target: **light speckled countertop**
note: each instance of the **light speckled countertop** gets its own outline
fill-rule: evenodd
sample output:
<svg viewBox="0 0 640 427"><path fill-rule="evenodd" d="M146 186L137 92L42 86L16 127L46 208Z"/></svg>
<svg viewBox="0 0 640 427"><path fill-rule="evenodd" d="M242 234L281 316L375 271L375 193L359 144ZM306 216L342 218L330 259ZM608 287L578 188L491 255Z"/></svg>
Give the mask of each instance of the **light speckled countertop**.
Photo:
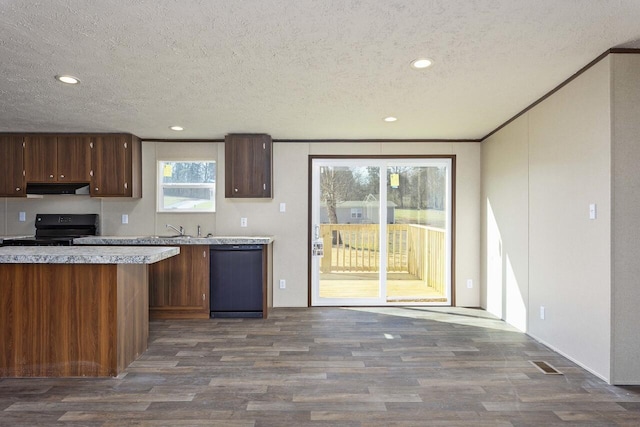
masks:
<svg viewBox="0 0 640 427"><path fill-rule="evenodd" d="M0 247L0 263L13 264L151 264L176 255L180 252L178 247L132 247L98 246L87 247L79 246L14 246L10 247Z"/></svg>
<svg viewBox="0 0 640 427"><path fill-rule="evenodd" d="M201 237L139 236L92 236L73 239L74 245L119 245L123 246L140 245L221 245L232 244L236 245L241 244L259 244L266 245L273 241L273 237L251 236L223 236Z"/></svg>

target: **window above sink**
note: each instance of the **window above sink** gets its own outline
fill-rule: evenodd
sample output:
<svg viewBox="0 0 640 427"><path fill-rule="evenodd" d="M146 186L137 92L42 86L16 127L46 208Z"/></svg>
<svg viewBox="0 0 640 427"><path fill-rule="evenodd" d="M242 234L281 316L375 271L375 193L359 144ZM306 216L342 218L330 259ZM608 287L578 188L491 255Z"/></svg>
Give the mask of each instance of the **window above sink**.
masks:
<svg viewBox="0 0 640 427"><path fill-rule="evenodd" d="M157 171L158 182L157 193L157 212L215 212L216 188L216 162L211 160L199 160L181 161L159 160Z"/></svg>

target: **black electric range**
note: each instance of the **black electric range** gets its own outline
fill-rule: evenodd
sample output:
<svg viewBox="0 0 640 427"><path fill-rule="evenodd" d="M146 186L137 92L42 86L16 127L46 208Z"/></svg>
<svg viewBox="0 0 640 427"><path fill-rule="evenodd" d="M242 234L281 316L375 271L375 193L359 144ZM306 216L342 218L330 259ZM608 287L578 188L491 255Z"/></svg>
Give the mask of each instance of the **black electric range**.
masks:
<svg viewBox="0 0 640 427"><path fill-rule="evenodd" d="M68 246L72 244L74 238L99 235L99 214L37 214L35 222L36 233L33 238L5 239L1 246Z"/></svg>

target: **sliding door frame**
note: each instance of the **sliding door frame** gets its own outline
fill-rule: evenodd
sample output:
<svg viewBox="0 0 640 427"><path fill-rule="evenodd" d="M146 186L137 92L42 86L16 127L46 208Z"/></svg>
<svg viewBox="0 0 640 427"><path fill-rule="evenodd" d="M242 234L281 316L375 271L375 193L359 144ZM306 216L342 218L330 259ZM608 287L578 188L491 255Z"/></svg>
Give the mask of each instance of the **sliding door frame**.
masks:
<svg viewBox="0 0 640 427"><path fill-rule="evenodd" d="M451 199L450 250L451 250L450 257L449 273L450 279L450 305L455 307L456 297L455 262L456 254L456 155L309 155L308 160L308 210L307 253L308 275L308 297L307 306L312 308L312 271L313 267L311 250L313 238L313 161L316 159L328 160L337 159L371 159L377 160L390 159L405 159L409 160L418 159L450 159L451 163L451 184L450 195ZM392 306L390 303L384 306Z"/></svg>

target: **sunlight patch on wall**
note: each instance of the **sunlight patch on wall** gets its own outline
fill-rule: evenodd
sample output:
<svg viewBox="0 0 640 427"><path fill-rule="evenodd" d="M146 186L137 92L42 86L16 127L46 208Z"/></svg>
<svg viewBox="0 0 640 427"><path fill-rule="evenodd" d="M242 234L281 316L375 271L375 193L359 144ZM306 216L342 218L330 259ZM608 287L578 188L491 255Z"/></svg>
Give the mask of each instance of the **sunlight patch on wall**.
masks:
<svg viewBox="0 0 640 427"><path fill-rule="evenodd" d="M487 269L487 311L501 319L503 314L502 269L502 242L500 232L489 200L487 198L487 228L487 246L486 250L487 256Z"/></svg>
<svg viewBox="0 0 640 427"><path fill-rule="evenodd" d="M507 254L506 259L506 322L510 324L523 332L526 332L527 326L527 312L525 303L515 274L509 257Z"/></svg>

